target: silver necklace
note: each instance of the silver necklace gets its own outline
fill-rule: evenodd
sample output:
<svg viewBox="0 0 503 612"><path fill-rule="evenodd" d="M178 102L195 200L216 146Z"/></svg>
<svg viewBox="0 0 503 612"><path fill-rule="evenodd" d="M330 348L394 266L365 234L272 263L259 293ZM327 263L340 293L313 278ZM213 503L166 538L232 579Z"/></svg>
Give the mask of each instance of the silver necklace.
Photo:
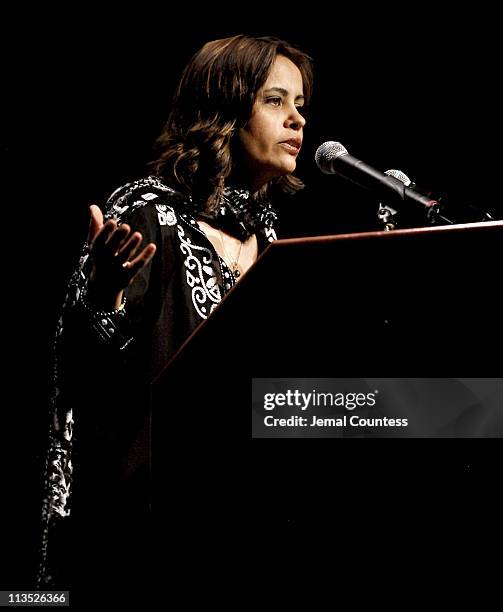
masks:
<svg viewBox="0 0 503 612"><path fill-rule="evenodd" d="M230 257L225 247L222 231L218 229L223 250L226 257L225 261L235 279L239 278L243 273L243 269L239 264L239 260L241 253L243 242L240 241L239 251L238 249L237 257L234 259Z"/></svg>

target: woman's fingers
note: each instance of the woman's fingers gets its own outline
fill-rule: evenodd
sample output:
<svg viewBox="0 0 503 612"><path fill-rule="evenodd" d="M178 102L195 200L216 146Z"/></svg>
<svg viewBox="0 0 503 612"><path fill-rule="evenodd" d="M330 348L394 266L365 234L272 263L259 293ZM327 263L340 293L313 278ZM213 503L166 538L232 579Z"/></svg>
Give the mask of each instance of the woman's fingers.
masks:
<svg viewBox="0 0 503 612"><path fill-rule="evenodd" d="M126 242L129 236L131 230L129 226L125 224L118 226L115 220L109 220L104 225L102 229L96 237L92 245L91 251L94 258L112 263L120 249Z"/></svg>
<svg viewBox="0 0 503 612"><path fill-rule="evenodd" d="M103 215L100 208L96 205L92 205L89 207L90 215L90 221L88 237L88 244L91 244L100 230L103 226Z"/></svg>
<svg viewBox="0 0 503 612"><path fill-rule="evenodd" d="M130 234L131 230L130 226L126 224L122 224L111 234L104 246L104 250L106 251L107 255L112 257L116 255L120 249L126 242Z"/></svg>
<svg viewBox="0 0 503 612"><path fill-rule="evenodd" d="M116 257L118 261L122 264L129 260L133 258L137 251L143 239L142 234L138 232L134 232L131 236L123 245L117 253Z"/></svg>
<svg viewBox="0 0 503 612"><path fill-rule="evenodd" d="M91 224L89 236L92 236L91 253L94 263L91 277L93 281L110 286L125 288L142 268L150 262L156 250L155 244L150 243L137 255L138 250L143 240L141 232L131 232L130 225L124 224L118 225L113 218L102 224L103 219L101 212L97 206L91 206ZM102 225L98 228L100 220Z"/></svg>
<svg viewBox="0 0 503 612"><path fill-rule="evenodd" d="M150 242L141 252L138 256L131 261L128 261L123 264L123 267L127 269L130 274L130 283L138 272L146 265L150 262L154 255L156 251L156 245Z"/></svg>
<svg viewBox="0 0 503 612"><path fill-rule="evenodd" d="M96 234L93 241L92 240L91 249L93 255L101 255L105 249L105 245L117 228L117 224L115 220L108 220L102 227L100 231Z"/></svg>

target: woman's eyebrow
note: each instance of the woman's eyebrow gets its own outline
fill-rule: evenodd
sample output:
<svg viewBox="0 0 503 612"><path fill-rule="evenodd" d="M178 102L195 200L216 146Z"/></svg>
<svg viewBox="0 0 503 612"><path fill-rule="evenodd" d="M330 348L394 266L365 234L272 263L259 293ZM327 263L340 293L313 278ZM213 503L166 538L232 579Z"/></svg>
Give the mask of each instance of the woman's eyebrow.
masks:
<svg viewBox="0 0 503 612"><path fill-rule="evenodd" d="M280 87L272 87L263 92L266 93L274 91L279 93L283 95L284 96L288 96L289 92L285 89ZM304 100L304 95L300 94L295 97L296 101L302 99L300 100Z"/></svg>

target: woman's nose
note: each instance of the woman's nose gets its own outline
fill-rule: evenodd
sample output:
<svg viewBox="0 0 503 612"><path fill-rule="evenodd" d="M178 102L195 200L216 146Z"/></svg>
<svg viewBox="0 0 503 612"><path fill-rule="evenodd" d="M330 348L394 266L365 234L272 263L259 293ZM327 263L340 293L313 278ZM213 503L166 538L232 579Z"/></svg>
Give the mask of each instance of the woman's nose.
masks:
<svg viewBox="0 0 503 612"><path fill-rule="evenodd" d="M306 123L305 119L300 113L296 107L294 112L293 110L291 114L286 121L286 127L289 127L291 129L298 130L304 127Z"/></svg>

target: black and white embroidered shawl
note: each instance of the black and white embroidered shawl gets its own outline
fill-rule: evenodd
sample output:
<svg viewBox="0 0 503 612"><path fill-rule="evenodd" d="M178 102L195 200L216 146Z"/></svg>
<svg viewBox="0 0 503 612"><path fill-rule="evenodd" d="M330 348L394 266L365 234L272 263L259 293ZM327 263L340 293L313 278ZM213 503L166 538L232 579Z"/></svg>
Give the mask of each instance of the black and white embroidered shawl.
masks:
<svg viewBox="0 0 503 612"><path fill-rule="evenodd" d="M120 223L126 222L142 233L146 242L154 242L158 248L154 259L138 276L126 292L126 305L122 311L95 316L84 307L84 297L90 266L88 245L83 248L77 268L72 276L56 330L53 352L53 390L50 409L51 417L45 479L45 498L43 504L43 528L38 586L45 587L53 584L50 547L51 533L56 525L68 519L71 513L74 431L79 429L79 415L75 408L75 376L65 376L66 361L72 361L74 350L84 355L88 343L88 351L103 352L109 360L122 364L135 359L148 363L144 376L151 380L201 321L208 317L234 283L234 278L197 224L192 205L156 177L147 177L119 188L108 199L105 209L105 218L114 218ZM271 206L264 206L254 215L249 215L248 193L242 190L226 190L219 215L228 215L223 225L235 213L234 227L243 233L256 232L260 250L276 238L274 225L276 216Z"/></svg>

